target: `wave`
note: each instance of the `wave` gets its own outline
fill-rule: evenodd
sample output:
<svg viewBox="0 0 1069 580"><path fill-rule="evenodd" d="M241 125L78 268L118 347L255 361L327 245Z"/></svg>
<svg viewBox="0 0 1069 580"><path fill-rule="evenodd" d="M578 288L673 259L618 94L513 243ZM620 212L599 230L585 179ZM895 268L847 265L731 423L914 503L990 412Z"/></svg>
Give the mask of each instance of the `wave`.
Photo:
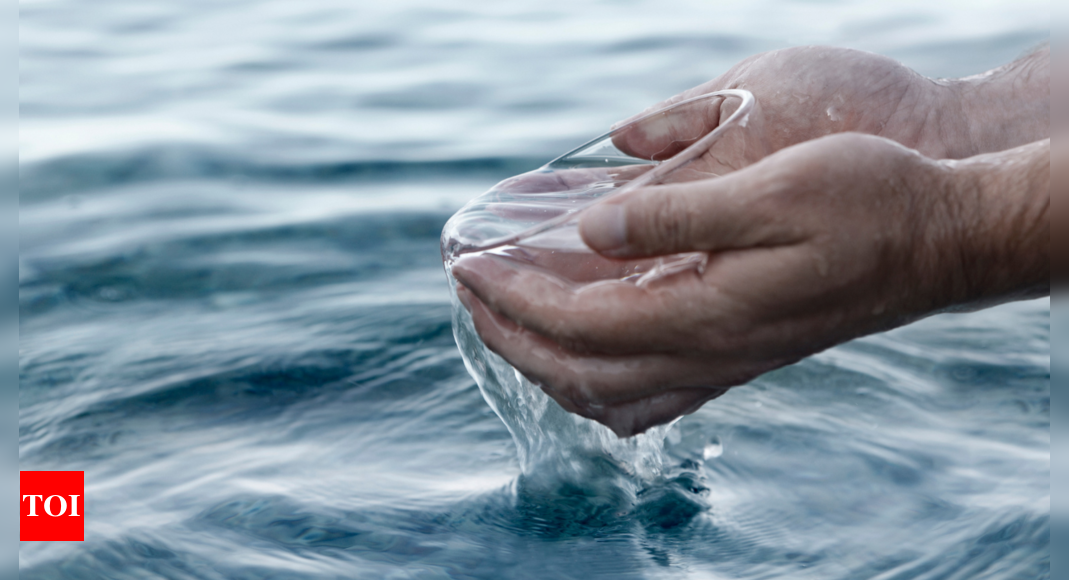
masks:
<svg viewBox="0 0 1069 580"><path fill-rule="evenodd" d="M369 180L373 181L412 180L449 177L496 180L541 167L552 155L483 157L414 160L384 159L304 161L268 159L240 154L220 147L167 145L129 151L99 152L72 155L21 165L19 176L20 201L33 201L86 190L166 180L212 179L280 183L322 183Z"/></svg>

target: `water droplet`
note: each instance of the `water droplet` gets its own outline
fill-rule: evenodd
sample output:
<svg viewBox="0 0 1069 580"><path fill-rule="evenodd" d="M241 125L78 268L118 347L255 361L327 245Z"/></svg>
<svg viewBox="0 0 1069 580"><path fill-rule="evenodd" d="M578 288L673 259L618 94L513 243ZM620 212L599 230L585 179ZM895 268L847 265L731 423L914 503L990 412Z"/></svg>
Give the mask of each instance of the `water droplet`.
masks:
<svg viewBox="0 0 1069 580"><path fill-rule="evenodd" d="M723 446L719 438L714 436L710 442L704 447L702 455L704 460L712 459L721 456L723 452Z"/></svg>

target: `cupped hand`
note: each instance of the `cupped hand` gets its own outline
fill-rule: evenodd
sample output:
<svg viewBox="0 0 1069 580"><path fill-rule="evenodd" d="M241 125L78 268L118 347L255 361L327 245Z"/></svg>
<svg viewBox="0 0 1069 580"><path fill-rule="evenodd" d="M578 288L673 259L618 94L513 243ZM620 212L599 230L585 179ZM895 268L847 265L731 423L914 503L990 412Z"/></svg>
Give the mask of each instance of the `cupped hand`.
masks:
<svg viewBox="0 0 1069 580"><path fill-rule="evenodd" d="M715 173L724 174L723 165L736 169L759 160L764 155L798 143L836 133L857 132L885 137L935 158L961 158L980 153L972 141L969 120L961 103L960 83L928 79L891 58L852 49L825 47L796 47L764 53L747 58L717 78L657 104L620 124L687 99L723 89L744 89L754 93L763 118L759 127L747 126L746 139L761 141L761 147L737 162L714 162ZM660 123L646 123L613 138L617 147L630 154L645 159L667 159L695 140L694 127L711 129L737 109L738 99L727 99L699 107L690 107L667 117ZM737 153L741 148L729 140L718 150Z"/></svg>
<svg viewBox="0 0 1069 580"><path fill-rule="evenodd" d="M684 272L641 286L625 281L575 283L548 270L490 254L460 259L453 268L460 298L471 312L476 329L488 347L505 358L566 409L604 423L621 436L630 436L694 410L730 387L854 337L890 328L967 300L961 231L978 227L970 212L957 211L961 199L948 167L883 138L843 133L787 148L751 166L720 178L637 189L587 210L579 226L585 243L607 257L632 259L694 251L710 253L704 272Z"/></svg>

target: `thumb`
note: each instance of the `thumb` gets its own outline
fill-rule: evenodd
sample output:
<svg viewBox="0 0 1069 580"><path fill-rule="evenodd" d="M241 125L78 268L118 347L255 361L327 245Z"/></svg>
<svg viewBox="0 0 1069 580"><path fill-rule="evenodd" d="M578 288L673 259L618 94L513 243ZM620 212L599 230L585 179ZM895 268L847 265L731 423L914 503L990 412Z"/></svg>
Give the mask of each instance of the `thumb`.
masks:
<svg viewBox="0 0 1069 580"><path fill-rule="evenodd" d="M592 249L606 256L616 258L633 258L657 256L693 251L715 251L792 242L791 234L784 232L780 220L773 219L766 203L761 201L768 186L754 181L747 169L726 176L699 181L643 188L589 207L580 214L579 231L584 242Z"/></svg>
<svg viewBox="0 0 1069 580"><path fill-rule="evenodd" d="M694 102L673 106L684 99L680 95L657 105L637 116L617 124L618 129L612 136L613 144L626 154L643 159L652 160L662 160L670 158L718 126L721 118L721 108L725 103L725 98L714 98L700 99ZM653 112L668 107L674 107L669 110L653 113Z"/></svg>

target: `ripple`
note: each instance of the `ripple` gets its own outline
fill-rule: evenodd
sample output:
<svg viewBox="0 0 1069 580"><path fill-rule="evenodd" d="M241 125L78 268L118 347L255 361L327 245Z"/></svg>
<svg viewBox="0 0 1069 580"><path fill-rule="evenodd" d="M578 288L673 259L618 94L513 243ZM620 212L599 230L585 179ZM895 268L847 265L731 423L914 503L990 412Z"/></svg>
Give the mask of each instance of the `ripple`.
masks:
<svg viewBox="0 0 1069 580"><path fill-rule="evenodd" d="M654 102L713 77L749 54L795 42L844 44L891 55L931 76L969 75L1002 63L1048 37L1049 6L1033 0L976 4L757 1L748 3L501 3L474 8L462 3L250 0L236 3L50 0L20 6L19 468L86 471L86 542L21 543L20 577L256 579L412 578L637 580L641 578L958 579L1049 578L1050 304L1037 300L964 315L940 316L828 351L733 390L677 424L639 456L653 460L639 470L632 450L550 438L523 451L470 379L451 336L449 299L437 239L447 215L497 180L541 166L551 156ZM556 462L551 445L579 450Z"/></svg>

